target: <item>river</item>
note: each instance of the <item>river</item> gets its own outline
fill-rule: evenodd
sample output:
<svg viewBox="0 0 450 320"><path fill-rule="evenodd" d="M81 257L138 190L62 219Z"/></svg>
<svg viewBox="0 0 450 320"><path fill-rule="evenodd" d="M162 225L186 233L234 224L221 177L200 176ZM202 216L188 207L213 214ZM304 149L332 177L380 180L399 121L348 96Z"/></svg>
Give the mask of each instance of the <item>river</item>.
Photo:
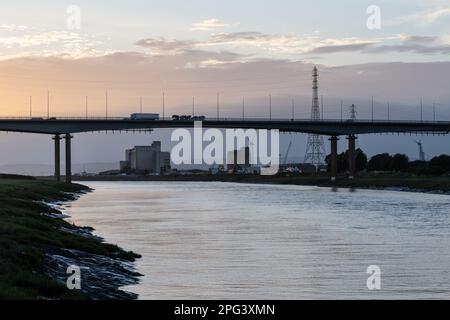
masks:
<svg viewBox="0 0 450 320"><path fill-rule="evenodd" d="M139 294L140 299L450 299L450 196L390 191L334 189L302 186L267 185L208 182L85 182L95 191L66 206L65 213L71 216L71 221L79 225L95 227L97 234L127 250L133 250L143 256L136 263L138 271L144 275L140 284L126 289ZM369 290L366 283L369 276L367 268L374 265L380 268L381 289Z"/></svg>

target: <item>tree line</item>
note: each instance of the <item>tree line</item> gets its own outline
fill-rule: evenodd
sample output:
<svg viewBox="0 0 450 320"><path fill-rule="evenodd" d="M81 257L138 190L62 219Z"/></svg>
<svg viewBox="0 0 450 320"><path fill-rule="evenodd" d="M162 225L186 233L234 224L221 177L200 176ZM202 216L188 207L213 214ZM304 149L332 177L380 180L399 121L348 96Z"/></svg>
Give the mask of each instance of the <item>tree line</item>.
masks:
<svg viewBox="0 0 450 320"><path fill-rule="evenodd" d="M399 153L392 155L385 153L375 155L369 159L365 153L358 147L355 154L356 170L359 172L363 171L372 172L378 171L381 172L398 172L411 173L420 175L424 174L439 175L450 173L450 155L443 154L435 157L428 161L410 161L407 155ZM338 154L338 172L345 173L348 169L348 151ZM325 160L329 171L331 166L331 155L328 155Z"/></svg>

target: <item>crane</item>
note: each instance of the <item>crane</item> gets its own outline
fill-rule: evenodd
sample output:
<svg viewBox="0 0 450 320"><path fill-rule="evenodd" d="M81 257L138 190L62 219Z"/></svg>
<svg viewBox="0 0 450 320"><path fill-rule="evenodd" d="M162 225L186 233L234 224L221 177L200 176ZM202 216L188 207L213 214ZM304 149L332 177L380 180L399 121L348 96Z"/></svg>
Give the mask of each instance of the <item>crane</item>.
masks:
<svg viewBox="0 0 450 320"><path fill-rule="evenodd" d="M287 149L283 162L283 164L287 164L287 159L292 145L292 141L290 141L290 142Z"/></svg>
<svg viewBox="0 0 450 320"><path fill-rule="evenodd" d="M419 141L415 140L415 143L418 145L419 149L419 160L422 161L426 161L425 158L425 153L423 149L423 145L421 140Z"/></svg>

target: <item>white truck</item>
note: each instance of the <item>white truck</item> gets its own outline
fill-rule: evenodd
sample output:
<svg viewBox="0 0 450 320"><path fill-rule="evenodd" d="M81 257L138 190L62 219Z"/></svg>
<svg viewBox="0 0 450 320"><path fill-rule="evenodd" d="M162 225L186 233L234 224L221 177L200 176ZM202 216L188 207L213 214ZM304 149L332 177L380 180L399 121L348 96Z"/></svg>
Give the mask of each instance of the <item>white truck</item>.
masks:
<svg viewBox="0 0 450 320"><path fill-rule="evenodd" d="M159 120L159 114L155 113L134 113L130 115L130 119L133 120Z"/></svg>

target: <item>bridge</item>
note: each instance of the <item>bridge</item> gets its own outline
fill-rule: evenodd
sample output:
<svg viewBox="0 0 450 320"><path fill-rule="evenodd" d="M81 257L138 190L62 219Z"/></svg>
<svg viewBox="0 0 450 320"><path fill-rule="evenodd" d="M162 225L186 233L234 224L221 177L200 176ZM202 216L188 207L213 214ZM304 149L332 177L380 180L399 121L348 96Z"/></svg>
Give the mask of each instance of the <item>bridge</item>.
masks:
<svg viewBox="0 0 450 320"><path fill-rule="evenodd" d="M242 129L270 130L277 129L284 132L318 134L330 137L331 147L331 178L335 181L337 174L337 146L339 137L346 136L348 140L349 168L349 177L353 178L355 171L355 156L356 136L362 134L379 134L383 133L404 134L423 134L444 135L450 133L450 121L404 121L398 120L392 121L358 120L308 120L286 119L264 119L208 118L202 121L203 128ZM60 162L60 140L65 139L66 172L65 176L66 182L71 182L72 178L71 165L71 143L72 135L78 133L105 131L124 131L151 130L161 128L192 128L195 120L174 120L167 118L156 120L133 120L129 118L0 118L0 131L28 133L52 135L55 145L55 177L57 181L61 181Z"/></svg>

